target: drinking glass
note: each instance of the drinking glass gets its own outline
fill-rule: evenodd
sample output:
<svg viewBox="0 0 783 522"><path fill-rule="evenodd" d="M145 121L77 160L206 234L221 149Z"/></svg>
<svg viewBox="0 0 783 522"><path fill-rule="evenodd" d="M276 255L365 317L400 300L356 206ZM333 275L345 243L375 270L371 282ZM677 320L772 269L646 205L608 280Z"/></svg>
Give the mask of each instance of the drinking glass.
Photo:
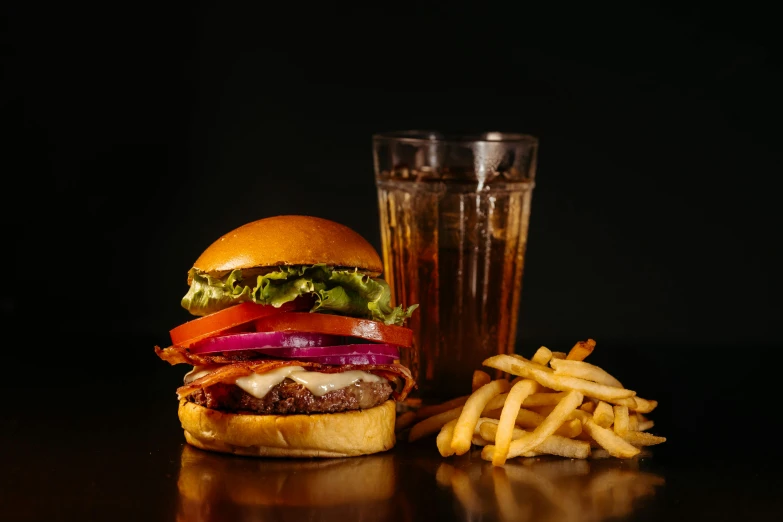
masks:
<svg viewBox="0 0 783 522"><path fill-rule="evenodd" d="M493 354L514 353L531 199L537 162L538 138L529 135L492 132L478 135L452 135L427 131L403 131L373 135L373 149L381 228L384 276L390 285L394 304L420 304L408 322L415 335L412 349L401 349L401 363L410 368L418 384L418 391L411 396L423 403L434 403L470 393L473 371L482 368L482 361Z"/></svg>

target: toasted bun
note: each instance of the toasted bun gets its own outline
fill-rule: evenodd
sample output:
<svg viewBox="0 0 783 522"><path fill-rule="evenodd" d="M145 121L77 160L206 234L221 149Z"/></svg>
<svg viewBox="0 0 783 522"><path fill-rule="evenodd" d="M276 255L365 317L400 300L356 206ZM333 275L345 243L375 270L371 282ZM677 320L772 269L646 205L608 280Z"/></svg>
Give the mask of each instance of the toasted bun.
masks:
<svg viewBox="0 0 783 522"><path fill-rule="evenodd" d="M222 273L237 269L291 265L308 265L322 263L333 266L356 268L376 276L382 272L381 260L374 247L355 231L339 223L316 217L292 215L283 215L258 220L244 225L222 236L208 247L194 263L194 268L210 274Z"/></svg>
<svg viewBox="0 0 783 522"><path fill-rule="evenodd" d="M395 401L391 400L370 409L336 413L301 415L263 415L226 413L196 405L183 399L180 403L178 412L187 443L202 449L219 452L250 456L273 457L348 457L382 452L392 448L395 444L394 426L396 415Z"/></svg>

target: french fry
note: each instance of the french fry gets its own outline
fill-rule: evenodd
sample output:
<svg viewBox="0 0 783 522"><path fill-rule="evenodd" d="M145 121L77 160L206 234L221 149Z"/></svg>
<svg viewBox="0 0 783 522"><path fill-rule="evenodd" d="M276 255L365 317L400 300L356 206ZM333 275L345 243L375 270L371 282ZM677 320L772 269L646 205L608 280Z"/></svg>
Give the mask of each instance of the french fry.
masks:
<svg viewBox="0 0 783 522"><path fill-rule="evenodd" d="M653 400L647 400L637 396L632 397L606 401L618 405L622 405L627 406L629 410L639 413L649 413L657 407L657 401Z"/></svg>
<svg viewBox="0 0 783 522"><path fill-rule="evenodd" d="M509 390L510 385L508 381L504 379L497 379L483 386L471 394L460 413L454 430L452 442L452 448L457 455L461 455L469 451L474 430L480 416L488 402L494 397Z"/></svg>
<svg viewBox="0 0 783 522"><path fill-rule="evenodd" d="M592 449L597 449L602 448L587 432L583 431L578 435L574 439L586 442L589 444ZM582 422L577 419L574 419L579 422L581 427Z"/></svg>
<svg viewBox="0 0 783 522"><path fill-rule="evenodd" d="M489 374L481 370L475 370L473 374L472 385L472 390L474 392L482 386L489 383L492 380Z"/></svg>
<svg viewBox="0 0 783 522"><path fill-rule="evenodd" d="M604 428L608 428L613 424L614 420L613 408L607 403L603 401L600 401L595 409L593 415L593 419L595 423Z"/></svg>
<svg viewBox="0 0 783 522"><path fill-rule="evenodd" d="M635 397L630 397L626 398L616 399L606 401L614 405L625 406L631 411L636 408L636 401Z"/></svg>
<svg viewBox="0 0 783 522"><path fill-rule="evenodd" d="M496 421L499 420L500 416L502 412L502 408L492 409L494 410L489 410L485 408L481 415L480 419L492 419Z"/></svg>
<svg viewBox="0 0 783 522"><path fill-rule="evenodd" d="M574 377L560 376L540 370L531 363L512 356L501 354L489 358L483 361L484 366L495 368L510 374L523 376L536 381L543 386L560 391L577 391L586 396L592 397L609 402L615 400L634 396L636 392L623 388L611 387Z"/></svg>
<svg viewBox="0 0 783 522"><path fill-rule="evenodd" d="M614 377L601 368L586 362L568 359L562 360L555 359L550 362L551 367L555 370L555 374L581 378L601 384L614 387L623 388L623 385Z"/></svg>
<svg viewBox="0 0 783 522"><path fill-rule="evenodd" d="M542 365L534 362L525 358L517 354L513 354L506 357L514 359L521 365L533 369L537 369L548 373L552 373L555 371L547 365Z"/></svg>
<svg viewBox="0 0 783 522"><path fill-rule="evenodd" d="M639 453L639 449L624 440L621 436L610 430L602 427L595 423L589 414L576 409L576 413L582 422L585 432L613 456L619 458L631 458Z"/></svg>
<svg viewBox="0 0 783 522"><path fill-rule="evenodd" d="M522 428L535 429L547 418L537 413L523 408L517 413L516 424ZM574 438L582 432L582 427L581 422L577 419L574 419L565 421L554 433L567 438ZM500 417L500 412L488 412L486 416L493 416Z"/></svg>
<svg viewBox="0 0 783 522"><path fill-rule="evenodd" d="M433 405L423 406L416 411L417 419L424 419L455 408L464 405L469 396L467 395L452 399L443 403Z"/></svg>
<svg viewBox="0 0 783 522"><path fill-rule="evenodd" d="M589 456L591 449L588 442L571 439L563 437L553 434L545 439L541 444L534 449L535 452L569 458L584 459Z"/></svg>
<svg viewBox="0 0 783 522"><path fill-rule="evenodd" d="M398 416L395 421L395 433L398 433L406 429L411 426L415 422L416 418L416 413L413 411L407 411Z"/></svg>
<svg viewBox="0 0 783 522"><path fill-rule="evenodd" d="M639 421L638 424L638 431L643 432L653 428L654 426L654 421L650 420L645 420L643 421Z"/></svg>
<svg viewBox="0 0 783 522"><path fill-rule="evenodd" d="M528 408L536 412L545 417L547 416L553 411L557 404L553 404L555 405L549 405L532 407Z"/></svg>
<svg viewBox="0 0 783 522"><path fill-rule="evenodd" d="M612 456L619 458L630 458L638 454L640 450L629 443L613 432L594 423L592 420L588 419L583 423L585 431Z"/></svg>
<svg viewBox="0 0 783 522"><path fill-rule="evenodd" d="M647 400L637 396L635 396L635 408L631 411L635 411L638 413L649 413L654 410L658 406L658 402L654 400Z"/></svg>
<svg viewBox="0 0 783 522"><path fill-rule="evenodd" d="M472 437L472 445L483 447L490 443L490 442L484 439L479 435L474 434Z"/></svg>
<svg viewBox="0 0 783 522"><path fill-rule="evenodd" d="M633 415L629 415L629 423L628 430L631 431L638 431L638 419L635 414Z"/></svg>
<svg viewBox="0 0 783 522"><path fill-rule="evenodd" d="M505 403L506 399L508 395L507 393L501 393L490 400L485 407L483 411L490 411L502 408ZM514 383L510 383L510 386L514 386Z"/></svg>
<svg viewBox="0 0 783 522"><path fill-rule="evenodd" d="M629 430L629 415L627 406L616 405L613 407L614 413L614 432L621 435Z"/></svg>
<svg viewBox="0 0 783 522"><path fill-rule="evenodd" d="M436 438L436 444L441 456L448 457L454 454L454 452L451 448L451 442L453 437L454 427L457 423L457 419L452 419L452 420L443 425Z"/></svg>
<svg viewBox="0 0 783 522"><path fill-rule="evenodd" d="M459 417L462 411L462 407L460 406L432 416L420 421L411 427L408 437L408 442L413 442L426 436L436 433L448 422Z"/></svg>
<svg viewBox="0 0 783 522"><path fill-rule="evenodd" d="M524 407L532 407L556 405L568 392L556 392L554 393L534 393L528 396L524 401L522 405Z"/></svg>
<svg viewBox="0 0 783 522"><path fill-rule="evenodd" d="M516 424L524 428L533 428L533 429L539 425L544 421L545 417L535 412L522 408L517 414Z"/></svg>
<svg viewBox="0 0 783 522"><path fill-rule="evenodd" d="M595 460L602 459L607 459L612 457L612 455L606 450L602 448L598 449L592 449L591 452L590 458Z"/></svg>
<svg viewBox="0 0 783 522"><path fill-rule="evenodd" d="M540 393L536 392L542 388L538 383L535 383L536 386L533 392L526 398L522 406L527 407L552 406L557 404L568 392ZM485 407L485 411L489 411L502 408L509 394L505 393L493 398ZM512 387L525 379L520 377L509 383Z"/></svg>
<svg viewBox="0 0 783 522"><path fill-rule="evenodd" d="M565 352L555 351L553 352L552 353L552 358L555 359L564 359L568 356L567 355Z"/></svg>
<svg viewBox="0 0 783 522"><path fill-rule="evenodd" d="M522 428L534 429L544 421L545 417L535 412L523 408L517 413L516 425ZM571 419L562 424L554 434L568 438L573 438L579 435L582 431L582 427L581 422L577 419ZM490 419L499 419L501 414L501 409L490 411L482 412L483 418L486 422Z"/></svg>
<svg viewBox="0 0 783 522"><path fill-rule="evenodd" d="M581 422L577 419L570 419L563 423L555 432L556 435L562 436L566 438L574 438L582 433L582 426Z"/></svg>
<svg viewBox="0 0 783 522"><path fill-rule="evenodd" d="M533 362L544 366L548 364L552 358L552 353L547 347L541 346L530 360Z"/></svg>
<svg viewBox="0 0 783 522"><path fill-rule="evenodd" d="M581 410L589 413L593 413L596 408L597 404L598 403L587 401L582 404L580 408Z"/></svg>
<svg viewBox="0 0 783 522"><path fill-rule="evenodd" d="M581 403L583 399L583 395L577 391L571 391L555 408L552 412L534 431L511 443L509 449L507 458L512 458L523 454L534 449L540 444L549 436L554 434L557 429L564 423L570 413L574 411ZM481 453L484 460L492 460L493 451L486 451L489 446L485 446Z"/></svg>
<svg viewBox="0 0 783 522"><path fill-rule="evenodd" d="M628 431L620 435L624 440L635 446L641 447L644 446L650 446L662 443L666 441L666 438L653 435L645 432L635 431Z"/></svg>
<svg viewBox="0 0 783 522"><path fill-rule="evenodd" d="M495 441L495 448L492 462L494 466L500 466L504 465L515 425L516 418L519 411L524 400L539 386L537 382L529 380L523 380L513 386L510 391L503 407L497 429L497 435Z"/></svg>
<svg viewBox="0 0 783 522"><path fill-rule="evenodd" d="M497 431L497 424L495 423L486 422L481 425L479 429L481 438L488 441L490 443L494 443L496 437ZM512 435L512 439L518 438L525 432L519 428L514 428Z"/></svg>
<svg viewBox="0 0 783 522"><path fill-rule="evenodd" d="M467 400L469 396L455 398L442 404L427 406L423 407L416 412L416 416L419 421L413 426L417 429L412 428L407 441L412 442L428 435L438 432L446 422L458 417L461 412L462 407ZM486 412L492 409L496 409L502 408L505 398L508 394L502 394L493 398L484 410ZM435 418L427 424L422 421ZM421 411L427 409L425 413L423 419ZM449 405L450 409L443 409ZM496 408L492 406L495 404Z"/></svg>
<svg viewBox="0 0 783 522"><path fill-rule="evenodd" d="M498 419L486 417L480 417L478 420L474 429L474 436L481 436L481 427L485 424L490 424L497 425L499 421Z"/></svg>
<svg viewBox="0 0 783 522"><path fill-rule="evenodd" d="M580 341L575 344L569 352L566 358L569 360L582 361L591 354L595 347L596 343L593 339L589 339L586 341Z"/></svg>
<svg viewBox="0 0 783 522"><path fill-rule="evenodd" d="M586 458L590 453L590 444L584 441L574 440L553 434L545 439L540 445L530 452L526 453L520 456L529 457L545 454L567 457L568 458ZM497 444L498 425L490 423L486 423L481 426L481 436L491 444L493 440ZM517 440L528 432L518 428L514 428L512 438L512 440ZM497 446L490 451L497 453Z"/></svg>
<svg viewBox="0 0 783 522"><path fill-rule="evenodd" d="M493 444L497 434L497 424L484 423L481 427L482 440L488 441L487 444ZM515 440L519 438L527 432L518 428L514 428L512 440ZM535 451L531 451L521 456L523 457L535 457L545 454Z"/></svg>

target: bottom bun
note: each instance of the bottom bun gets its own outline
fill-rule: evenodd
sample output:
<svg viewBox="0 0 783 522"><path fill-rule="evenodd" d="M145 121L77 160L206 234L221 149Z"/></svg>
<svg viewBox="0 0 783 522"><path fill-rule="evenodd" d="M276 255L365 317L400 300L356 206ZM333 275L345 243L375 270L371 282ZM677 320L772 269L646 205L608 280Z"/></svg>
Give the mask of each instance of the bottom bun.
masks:
<svg viewBox="0 0 783 522"><path fill-rule="evenodd" d="M187 443L204 450L249 456L270 457L346 457L378 453L392 448L395 444L394 428L396 415L395 401L389 400L371 409L350 411L340 413L283 415L263 415L228 413L206 408L181 399L178 412Z"/></svg>

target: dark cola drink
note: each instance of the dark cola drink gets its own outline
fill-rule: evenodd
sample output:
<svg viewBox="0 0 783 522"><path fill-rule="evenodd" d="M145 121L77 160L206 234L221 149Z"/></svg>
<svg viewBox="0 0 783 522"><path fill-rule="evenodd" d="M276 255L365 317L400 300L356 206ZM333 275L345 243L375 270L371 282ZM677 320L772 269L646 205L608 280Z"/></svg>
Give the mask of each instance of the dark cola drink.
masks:
<svg viewBox="0 0 783 522"><path fill-rule="evenodd" d="M414 348L401 350L401 362L411 369L419 387L413 397L426 403L437 402L470 393L473 371L482 368L482 361L491 355L514 352L534 174L537 139L527 136L492 133L479 138L450 140L434 134L395 133L374 137L374 147L385 279L390 283L395 304L420 304L409 324L414 332Z"/></svg>

